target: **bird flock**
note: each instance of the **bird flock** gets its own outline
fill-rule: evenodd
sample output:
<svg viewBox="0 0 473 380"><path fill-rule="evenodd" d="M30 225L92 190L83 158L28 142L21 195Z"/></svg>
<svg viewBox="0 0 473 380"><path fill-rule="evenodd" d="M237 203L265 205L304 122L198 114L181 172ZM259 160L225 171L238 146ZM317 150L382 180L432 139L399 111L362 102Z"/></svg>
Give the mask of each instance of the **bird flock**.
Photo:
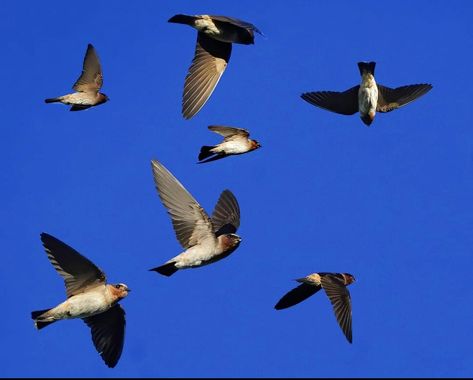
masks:
<svg viewBox="0 0 473 380"><path fill-rule="evenodd" d="M41 239L48 258L56 270L64 279L67 299L55 307L31 312L31 316L38 330L60 320L80 318L90 327L93 344L108 367L115 367L122 353L125 333L125 312L119 303L131 291L126 284L107 284L105 273L92 262L68 245L51 235L42 232ZM152 160L151 165L156 188L160 198L170 217L177 239L183 248L182 252L162 264L149 270L168 277L180 270L199 267L216 262L228 256L238 248L242 238L236 234L240 224L240 207L234 194L228 188L222 191L211 216L202 208L198 202L163 164L157 160ZM210 98L229 62L233 43L249 45L254 43L254 33L263 33L253 24L228 16L192 15L179 14L170 18L168 22L189 25L198 31L194 56L185 79L182 101L182 117L189 119L196 115ZM302 99L315 106L344 115L352 115L358 112L364 124L370 126L377 112L386 113L403 106L425 94L433 87L429 84L417 84L391 88L378 84L374 78L375 62L358 62L361 83L343 92L327 91L306 92L301 95ZM313 295L323 288L331 303L338 323L348 342L352 343L352 322L351 299L347 286L355 282L355 277L348 273L317 272L296 280L301 284L289 291L273 306L278 311L295 305ZM100 92L103 82L102 68L95 48L89 43L84 59L82 73L72 87L76 92L57 97L45 99L46 103L58 102L71 106L70 111L79 111L103 104L109 100L107 95ZM261 147L259 142L249 138L250 134L246 129L212 124L208 129L224 137L222 142L212 146L202 145L198 158L199 163L206 163L234 155L245 154Z"/></svg>

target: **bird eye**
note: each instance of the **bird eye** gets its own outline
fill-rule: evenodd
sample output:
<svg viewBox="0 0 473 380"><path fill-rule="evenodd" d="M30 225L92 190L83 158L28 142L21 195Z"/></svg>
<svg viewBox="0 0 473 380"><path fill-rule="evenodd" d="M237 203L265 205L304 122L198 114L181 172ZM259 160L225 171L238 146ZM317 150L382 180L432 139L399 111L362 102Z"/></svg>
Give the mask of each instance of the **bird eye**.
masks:
<svg viewBox="0 0 473 380"><path fill-rule="evenodd" d="M122 285L119 284L115 285L116 290L117 289L120 289L122 287L120 286Z"/></svg>

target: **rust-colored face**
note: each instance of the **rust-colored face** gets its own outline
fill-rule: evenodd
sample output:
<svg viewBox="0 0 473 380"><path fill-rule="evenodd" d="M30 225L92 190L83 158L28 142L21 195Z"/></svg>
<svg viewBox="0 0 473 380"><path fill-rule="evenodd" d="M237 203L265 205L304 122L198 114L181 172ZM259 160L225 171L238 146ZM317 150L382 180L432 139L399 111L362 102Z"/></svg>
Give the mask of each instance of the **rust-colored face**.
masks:
<svg viewBox="0 0 473 380"><path fill-rule="evenodd" d="M120 299L125 298L131 290L125 284L121 283L113 285L112 284L114 294Z"/></svg>
<svg viewBox="0 0 473 380"><path fill-rule="evenodd" d="M256 140L252 140L252 150L253 150L257 149L261 147L261 144Z"/></svg>
<svg viewBox="0 0 473 380"><path fill-rule="evenodd" d="M106 94L102 93L98 93L98 103L96 104L102 104L110 100Z"/></svg>
<svg viewBox="0 0 473 380"><path fill-rule="evenodd" d="M225 250L231 249L235 249L240 244L241 240L241 239L238 235L234 234L227 234L224 236L224 240Z"/></svg>

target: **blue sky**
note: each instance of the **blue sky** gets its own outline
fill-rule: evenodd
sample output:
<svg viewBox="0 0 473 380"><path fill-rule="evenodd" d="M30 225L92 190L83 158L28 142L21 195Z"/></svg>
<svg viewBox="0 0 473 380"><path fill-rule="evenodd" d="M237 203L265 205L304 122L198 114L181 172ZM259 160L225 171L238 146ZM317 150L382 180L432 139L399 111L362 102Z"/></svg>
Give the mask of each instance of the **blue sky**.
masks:
<svg viewBox="0 0 473 380"><path fill-rule="evenodd" d="M85 1L80 5L62 1L0 2L0 31L3 39L0 158L1 238L5 260L0 269L3 313L0 376L149 376L165 377L327 376L471 376L472 307L471 274L473 238L473 166L472 89L473 5L470 1L400 1L394 6L378 1L281 1ZM30 318L30 311L54 306L65 299L63 282L47 259L39 238L44 231L71 245L103 269L112 283L124 282L134 291L121 303L127 314L126 340L121 360L113 370L106 367L92 345L89 328L80 320L64 321L37 332ZM169 278L147 271L181 252L168 216L154 188L150 159L158 159L177 177L210 214L222 190L231 188L240 203L242 244L230 257L207 267L182 271ZM194 53L196 30L166 21L177 13L229 15L253 23L265 34L251 46L235 45L227 69L208 103L188 122L180 114L183 82ZM420 99L394 112L379 115L368 129L357 116L341 116L312 106L298 97L303 91L344 90L359 83L357 61L377 61L376 79L389 87L430 82L434 88ZM322 292L289 310L275 311L273 306L283 294L297 284L292 280L317 271L351 272L358 280L350 286L353 308L353 345L347 343L335 320L329 300ZM96 47L104 73L104 90L111 102L82 112L69 112L66 106L44 104L43 99L68 93L80 72L88 42ZM199 146L218 143L219 137L206 129L213 123L247 128L264 146L256 152L197 166Z"/></svg>

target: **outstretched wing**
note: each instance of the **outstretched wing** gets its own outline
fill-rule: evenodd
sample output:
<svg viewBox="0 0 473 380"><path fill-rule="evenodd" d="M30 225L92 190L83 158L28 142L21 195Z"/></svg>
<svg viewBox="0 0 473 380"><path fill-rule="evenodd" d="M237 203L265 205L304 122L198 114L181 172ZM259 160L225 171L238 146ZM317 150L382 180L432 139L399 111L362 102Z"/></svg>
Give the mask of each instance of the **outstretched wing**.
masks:
<svg viewBox="0 0 473 380"><path fill-rule="evenodd" d="M48 257L48 258L56 270L64 279L68 298L74 295L81 293L88 288L103 285L106 280L105 274L95 265L89 260L72 248L58 239L46 233L41 233L41 239Z"/></svg>
<svg viewBox="0 0 473 380"><path fill-rule="evenodd" d="M92 44L88 44L88 47L85 56L83 64L83 70L80 76L73 86L73 89L80 92L98 92L102 86L103 80L102 72L98 56Z"/></svg>
<svg viewBox="0 0 473 380"><path fill-rule="evenodd" d="M227 66L231 53L232 46L231 43L221 42L206 36L202 33L198 33L195 55L185 80L182 108L184 118L189 119L195 115L200 110L210 97Z"/></svg>
<svg viewBox="0 0 473 380"><path fill-rule="evenodd" d="M330 275L321 276L321 284L330 300L332 304L335 315L340 326L348 341L352 344L352 319L351 300L349 292L342 279L338 277Z"/></svg>
<svg viewBox="0 0 473 380"><path fill-rule="evenodd" d="M194 198L174 176L157 160L152 160L152 166L155 183L157 189L161 200L171 216L172 222L177 238L182 246L187 249L209 238L215 239L211 222L206 212Z"/></svg>
<svg viewBox="0 0 473 380"><path fill-rule="evenodd" d="M358 100L358 95L359 85L358 85L343 92L323 91L302 93L301 98L313 105L339 114L350 115L354 114L359 111Z"/></svg>
<svg viewBox="0 0 473 380"><path fill-rule="evenodd" d="M126 323L125 318L125 310L118 304L104 312L87 318L83 318L84 322L91 328L92 339L95 347L108 367L115 367L122 353L124 343L125 327Z"/></svg>
<svg viewBox="0 0 473 380"><path fill-rule="evenodd" d="M420 84L410 85L399 87L394 89L377 84L378 90L378 97L377 112L389 112L400 107L405 105L425 94L432 89L432 85L428 84Z"/></svg>
<svg viewBox="0 0 473 380"><path fill-rule="evenodd" d="M229 23L234 25L235 26L247 29L251 31L256 32L262 35L264 34L254 25L250 23L234 18L226 16L212 15L211 14L210 18L217 21Z"/></svg>
<svg viewBox="0 0 473 380"><path fill-rule="evenodd" d="M318 292L321 288L321 286L314 285L303 283L302 284L291 290L282 297L275 306L276 310L284 309L295 305L303 301Z"/></svg>

